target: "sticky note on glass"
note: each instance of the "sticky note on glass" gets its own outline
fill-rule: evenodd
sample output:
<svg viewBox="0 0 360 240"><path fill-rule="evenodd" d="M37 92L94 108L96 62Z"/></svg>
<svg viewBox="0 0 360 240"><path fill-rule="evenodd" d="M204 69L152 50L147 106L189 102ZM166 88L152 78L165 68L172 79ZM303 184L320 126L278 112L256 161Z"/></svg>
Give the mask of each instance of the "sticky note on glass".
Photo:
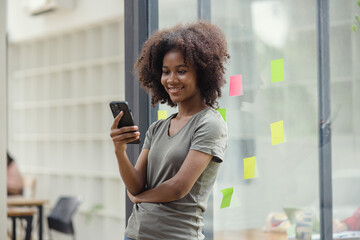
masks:
<svg viewBox="0 0 360 240"><path fill-rule="evenodd" d="M165 110L158 110L158 120L162 119L166 119L167 117L167 111Z"/></svg>
<svg viewBox="0 0 360 240"><path fill-rule="evenodd" d="M220 208L225 208L230 206L231 201L233 193L233 187L232 187L225 189L221 190L221 191L223 195L223 197Z"/></svg>
<svg viewBox="0 0 360 240"><path fill-rule="evenodd" d="M271 61L271 82L275 82L284 81L284 60L282 59L277 59L279 60L275 60Z"/></svg>
<svg viewBox="0 0 360 240"><path fill-rule="evenodd" d="M282 119L281 121L275 122L271 124L271 131L272 141L272 145L277 145L275 144L283 143L284 141L284 124Z"/></svg>
<svg viewBox="0 0 360 240"><path fill-rule="evenodd" d="M219 108L217 109L216 109L221 115L226 123L226 109L224 108Z"/></svg>
<svg viewBox="0 0 360 240"><path fill-rule="evenodd" d="M230 76L230 83L229 96L236 96L243 95L242 88L241 75L233 75L235 76Z"/></svg>
<svg viewBox="0 0 360 240"><path fill-rule="evenodd" d="M248 157L250 158L245 158L243 159L244 167L244 179L250 179L255 177L255 157Z"/></svg>

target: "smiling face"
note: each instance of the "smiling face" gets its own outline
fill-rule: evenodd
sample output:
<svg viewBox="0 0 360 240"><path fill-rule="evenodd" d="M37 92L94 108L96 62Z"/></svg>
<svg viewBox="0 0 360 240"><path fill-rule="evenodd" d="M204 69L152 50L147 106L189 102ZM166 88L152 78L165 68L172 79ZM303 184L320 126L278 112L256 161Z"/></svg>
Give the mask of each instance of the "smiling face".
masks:
<svg viewBox="0 0 360 240"><path fill-rule="evenodd" d="M181 51L177 50L174 50L169 52L164 56L163 61L161 80L161 83L164 87L166 91L169 95L172 101L177 104L194 103L193 101L202 101L201 93L197 85L197 79L196 72L195 68L184 62L184 60Z"/></svg>

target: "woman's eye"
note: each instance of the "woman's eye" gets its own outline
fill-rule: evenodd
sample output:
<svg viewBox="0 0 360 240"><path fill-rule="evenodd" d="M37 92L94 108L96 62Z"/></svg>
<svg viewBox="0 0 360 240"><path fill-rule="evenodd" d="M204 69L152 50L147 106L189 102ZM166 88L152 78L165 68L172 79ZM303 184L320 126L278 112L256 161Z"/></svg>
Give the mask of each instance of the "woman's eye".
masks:
<svg viewBox="0 0 360 240"><path fill-rule="evenodd" d="M164 74L168 74L170 72L166 70L163 70L162 73Z"/></svg>
<svg viewBox="0 0 360 240"><path fill-rule="evenodd" d="M179 74L183 74L187 71L183 70L179 70L178 72Z"/></svg>

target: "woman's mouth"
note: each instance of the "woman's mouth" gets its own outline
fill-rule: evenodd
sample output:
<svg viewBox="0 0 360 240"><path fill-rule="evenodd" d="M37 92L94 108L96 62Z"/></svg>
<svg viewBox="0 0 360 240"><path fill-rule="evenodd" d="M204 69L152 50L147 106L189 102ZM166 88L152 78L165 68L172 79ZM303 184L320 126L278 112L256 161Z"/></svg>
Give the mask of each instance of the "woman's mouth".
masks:
<svg viewBox="0 0 360 240"><path fill-rule="evenodd" d="M175 94L181 91L184 87L169 87L168 89L169 93L174 94Z"/></svg>

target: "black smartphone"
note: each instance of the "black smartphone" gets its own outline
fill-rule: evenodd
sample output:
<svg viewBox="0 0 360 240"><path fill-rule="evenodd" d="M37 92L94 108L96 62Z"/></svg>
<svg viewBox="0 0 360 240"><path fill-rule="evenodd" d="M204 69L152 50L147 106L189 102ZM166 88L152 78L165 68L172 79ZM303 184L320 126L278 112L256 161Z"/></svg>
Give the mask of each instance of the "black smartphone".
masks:
<svg viewBox="0 0 360 240"><path fill-rule="evenodd" d="M127 102L128 101L113 101L111 102L110 103L110 107L114 118L121 112L119 111L123 111L124 114L123 115L119 122L118 127L119 128L127 126L135 126L132 114ZM140 139L137 139L137 140L127 143L129 144L138 144L141 142Z"/></svg>

